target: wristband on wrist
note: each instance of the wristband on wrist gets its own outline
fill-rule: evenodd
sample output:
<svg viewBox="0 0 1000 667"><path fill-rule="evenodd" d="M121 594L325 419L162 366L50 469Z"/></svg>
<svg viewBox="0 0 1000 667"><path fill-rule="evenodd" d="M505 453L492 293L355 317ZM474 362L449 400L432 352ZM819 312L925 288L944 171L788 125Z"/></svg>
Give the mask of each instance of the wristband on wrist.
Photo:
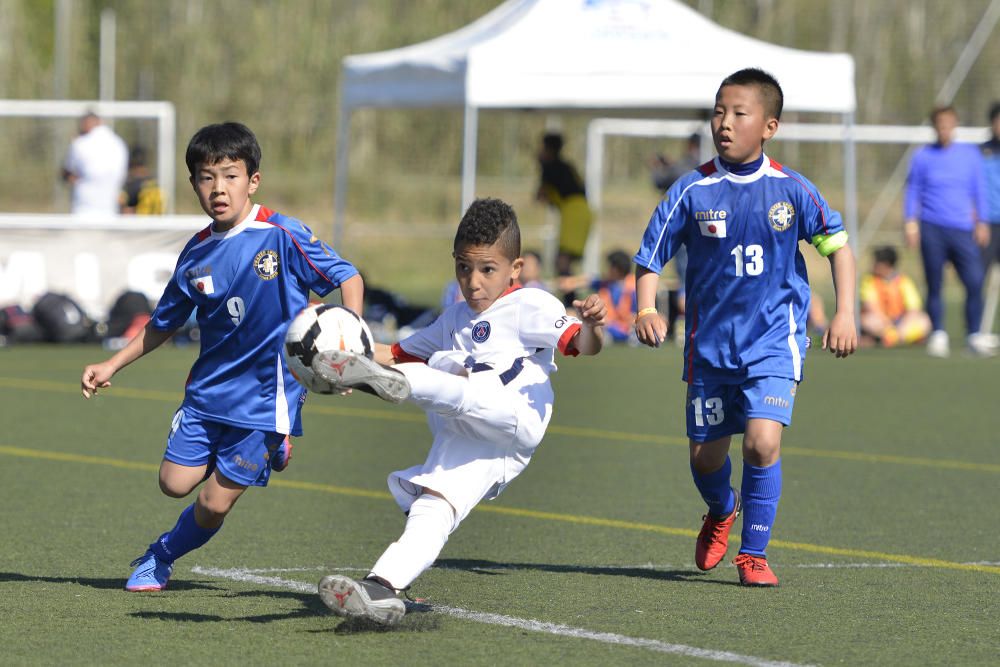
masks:
<svg viewBox="0 0 1000 667"><path fill-rule="evenodd" d="M637 320L642 317L649 314L656 314L658 310L654 307L648 307L642 309L638 311L636 318Z"/></svg>

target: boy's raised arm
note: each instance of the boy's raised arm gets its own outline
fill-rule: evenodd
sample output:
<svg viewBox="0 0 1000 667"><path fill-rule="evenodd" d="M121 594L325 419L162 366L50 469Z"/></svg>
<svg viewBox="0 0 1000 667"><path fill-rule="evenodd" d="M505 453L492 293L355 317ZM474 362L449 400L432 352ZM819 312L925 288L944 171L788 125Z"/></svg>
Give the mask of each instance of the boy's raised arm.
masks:
<svg viewBox="0 0 1000 667"><path fill-rule="evenodd" d="M364 284L360 274L355 274L340 285L341 296L343 305L351 310L359 316L363 314Z"/></svg>
<svg viewBox="0 0 1000 667"><path fill-rule="evenodd" d="M829 255L836 296L836 311L823 338L823 348L828 349L839 358L848 356L856 350L858 341L855 318L856 270L853 253L849 245L845 245Z"/></svg>

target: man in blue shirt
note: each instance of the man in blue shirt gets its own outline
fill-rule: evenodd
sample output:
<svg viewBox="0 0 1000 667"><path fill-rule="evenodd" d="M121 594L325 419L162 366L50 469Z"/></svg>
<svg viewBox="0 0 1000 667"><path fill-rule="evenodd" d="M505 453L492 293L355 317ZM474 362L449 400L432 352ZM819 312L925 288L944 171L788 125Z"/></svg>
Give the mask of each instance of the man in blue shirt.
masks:
<svg viewBox="0 0 1000 667"><path fill-rule="evenodd" d="M992 137L980 146L982 152L987 194L987 209L984 217L990 224L990 240L983 250L984 277L988 277L994 264L1000 260L1000 101L991 106L989 117L992 133ZM981 331L989 333L992 329L994 312L984 313Z"/></svg>
<svg viewBox="0 0 1000 667"><path fill-rule="evenodd" d="M740 551L735 561L743 586L777 586L778 580L767 563L766 552L782 488L780 448L783 427L789 425L807 346L806 325L810 294L805 262L799 251L799 240L809 241L831 262L838 307L823 338L823 346L842 358L854 353L857 343L855 323L855 264L840 215L831 210L810 181L764 154L763 144L777 132L784 97L775 78L759 69L744 69L729 76L720 84L710 125L718 157L679 179L654 211L634 260L637 265L637 336L641 343L656 347L662 342L667 328L654 306L659 273L683 244L689 256L686 273L687 303L684 378L688 384L686 414L692 476L708 510L696 543L695 564L701 570L713 569L725 557L730 529L740 513L744 513ZM744 432L742 485L739 491L730 487L731 463L728 454L732 435Z"/></svg>
<svg viewBox="0 0 1000 667"><path fill-rule="evenodd" d="M912 158L904 199L905 237L910 248L920 247L928 293L926 307L934 328L928 340L927 351L931 356L946 357L950 352L948 335L945 330L944 307L941 294L945 262L951 262L966 290L965 317L968 350L983 357L996 352L988 337L979 333L983 308L982 293L983 271L980 247L988 244L990 228L984 217L987 211L985 182L980 151L975 145L954 142L954 133L958 123L957 113L951 106L933 109L930 118L937 136L936 143L920 148Z"/></svg>
<svg viewBox="0 0 1000 667"><path fill-rule="evenodd" d="M224 519L248 486L266 486L272 469L283 470L290 454L287 435L301 435L300 410L306 394L283 361L282 351L287 324L307 305L310 290L322 296L339 287L346 306L359 313L363 307L363 283L356 269L320 240L301 222L274 212L250 201L259 184L260 148L251 130L238 122L202 127L190 141L186 155L191 183L202 207L213 221L187 243L148 325L111 359L85 367L80 386L86 399L109 387L116 372L162 345L195 311L200 330L200 353L190 372L182 404L173 417L159 474L160 488L165 495L182 499L204 482L195 502L183 510L174 528L158 537L132 565L136 568L124 587L130 591L158 591L166 588L175 560L208 542L222 526Z"/></svg>

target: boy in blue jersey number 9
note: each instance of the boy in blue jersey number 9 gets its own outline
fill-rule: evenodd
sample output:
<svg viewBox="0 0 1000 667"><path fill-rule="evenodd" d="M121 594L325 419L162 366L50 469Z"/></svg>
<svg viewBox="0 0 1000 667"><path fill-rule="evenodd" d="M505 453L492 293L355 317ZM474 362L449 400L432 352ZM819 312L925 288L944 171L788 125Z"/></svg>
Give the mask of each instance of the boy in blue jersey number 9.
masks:
<svg viewBox="0 0 1000 667"><path fill-rule="evenodd" d="M188 242L147 326L127 346L104 362L85 367L80 385L85 399L110 386L113 374L161 345L195 312L200 331L200 353L190 372L182 404L173 417L159 474L160 489L169 497L183 498L204 481L196 501L182 512L174 528L163 534L132 564L137 567L125 585L128 591L156 591L166 587L175 559L205 544L221 527L225 517L248 486L266 486L271 470L283 470L290 456L289 435L301 435L300 409L306 394L283 363L282 346L288 323L307 305L310 290L324 296L339 286L345 306L361 313L364 285L356 269L313 235L305 225L250 201L260 184L260 148L252 131L237 122L202 127L191 140L185 153L191 183L204 211L213 221Z"/></svg>
<svg viewBox="0 0 1000 667"><path fill-rule="evenodd" d="M776 133L784 99L775 78L759 69L744 69L725 78L717 93L711 124L717 157L676 181L652 215L637 255L637 336L642 343L656 347L664 339L666 326L654 307L658 274L681 245L686 246L689 260L685 277L687 302L684 378L688 384L686 411L692 475L709 509L696 543L695 562L702 571L713 568L725 557L730 529L739 513L744 514L740 552L734 561L743 585L774 586L779 582L766 561L766 551L781 491L780 441L783 427L789 425L806 349L806 323L810 294L804 259L798 251L799 240L808 240L830 261L836 292L836 313L823 338L823 347L841 358L854 353L857 343L855 320L855 263L839 213L832 211L809 180L764 155L763 144ZM743 480L740 491L730 487L731 464L728 454L732 434L743 433Z"/></svg>

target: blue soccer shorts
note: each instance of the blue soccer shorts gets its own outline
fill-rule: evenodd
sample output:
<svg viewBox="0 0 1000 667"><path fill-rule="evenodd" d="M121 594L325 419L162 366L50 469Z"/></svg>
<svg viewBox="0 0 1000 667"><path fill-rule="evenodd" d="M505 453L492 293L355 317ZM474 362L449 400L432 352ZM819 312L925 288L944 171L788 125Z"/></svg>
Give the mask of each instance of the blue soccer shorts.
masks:
<svg viewBox="0 0 1000 667"><path fill-rule="evenodd" d="M228 479L243 486L266 486L270 475L270 460L285 438L284 434L242 428L204 419L181 407L173 417L164 458L178 465L196 467L209 464L214 458L217 469Z"/></svg>
<svg viewBox="0 0 1000 667"><path fill-rule="evenodd" d="M751 378L739 384L696 381L688 384L686 407L687 435L694 442L706 442L744 432L748 418L762 418L774 420L786 426L790 425L796 390L798 383L791 379L772 377Z"/></svg>

